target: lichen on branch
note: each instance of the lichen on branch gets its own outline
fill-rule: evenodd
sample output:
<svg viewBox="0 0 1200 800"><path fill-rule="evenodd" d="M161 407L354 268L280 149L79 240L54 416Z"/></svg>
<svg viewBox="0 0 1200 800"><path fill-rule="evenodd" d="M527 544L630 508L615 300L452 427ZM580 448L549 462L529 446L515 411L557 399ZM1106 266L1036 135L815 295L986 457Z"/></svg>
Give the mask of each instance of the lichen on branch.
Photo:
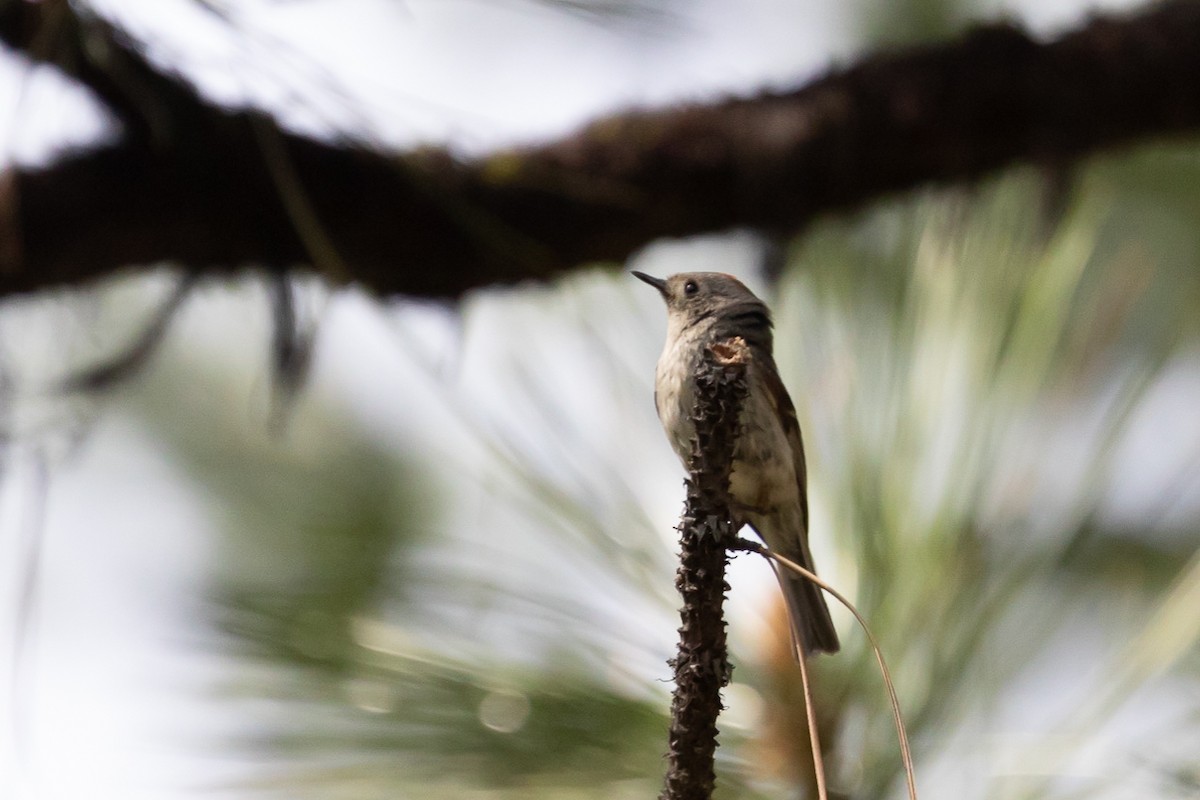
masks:
<svg viewBox="0 0 1200 800"><path fill-rule="evenodd" d="M353 282L377 294L452 297L488 284L547 279L583 265L621 261L655 239L751 228L778 234L794 233L814 218L922 185L970 181L1015 163L1049 164L1057 170L1104 148L1200 132L1200 4L1184 0L1156 3L1121 16L1096 16L1054 40L1038 39L1010 23L981 26L953 40L867 54L800 87L702 103L621 111L555 141L465 161L446 148L388 154L348 140L318 140L284 129L268 115L225 107L201 94L185 77L144 56L148 48L98 16L80 16L81 3L0 2L0 42L34 60L51 64L102 102L120 123L122 135L38 168L15 167L0 175L0 297L88 281L121 270L169 262L207 275L251 268L280 271L304 264L333 283ZM270 159L286 167L287 181L265 165ZM314 239L338 258L317 258Z"/></svg>

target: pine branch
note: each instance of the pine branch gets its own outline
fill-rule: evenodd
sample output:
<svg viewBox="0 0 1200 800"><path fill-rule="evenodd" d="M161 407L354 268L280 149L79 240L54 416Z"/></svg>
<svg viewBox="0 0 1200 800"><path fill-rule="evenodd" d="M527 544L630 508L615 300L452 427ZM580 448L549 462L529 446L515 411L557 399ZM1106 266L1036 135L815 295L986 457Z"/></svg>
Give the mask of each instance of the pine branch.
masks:
<svg viewBox="0 0 1200 800"><path fill-rule="evenodd" d="M732 670L727 658L725 622L723 615L727 546L736 539L728 501L728 485L741 405L748 391L744 377L749 355L744 341L738 338L716 344L707 352L696 375L696 399L691 415L695 430L689 464L686 504L680 524L681 562L675 583L683 598L678 653L671 663L674 670L676 686L672 699L667 776L660 800L703 800L711 797L715 782L714 759L717 743L717 718L721 709L720 691L729 681Z"/></svg>
<svg viewBox="0 0 1200 800"><path fill-rule="evenodd" d="M0 176L0 297L99 278L119 269L168 262L208 274L253 267L279 271L305 263L334 282L355 282L381 295L453 296L490 283L547 278L586 263L620 261L653 239L745 227L793 233L815 217L925 184L969 181L1020 161L1062 166L1103 149L1200 131L1200 4L1183 0L1154 4L1134 16L1097 18L1054 41L1041 43L1008 24L980 28L950 42L872 55L793 91L613 115L562 140L466 162L437 149L392 156L336 141L314 141L281 129L269 117L214 106L182 77L146 59L139 45L101 19L81 18L66 0L32 2L0 1L0 41L56 68L93 91L121 122L124 135L113 145L69 155L43 169L13 169ZM270 169L263 142L274 142ZM313 242L335 258L313 255Z"/></svg>

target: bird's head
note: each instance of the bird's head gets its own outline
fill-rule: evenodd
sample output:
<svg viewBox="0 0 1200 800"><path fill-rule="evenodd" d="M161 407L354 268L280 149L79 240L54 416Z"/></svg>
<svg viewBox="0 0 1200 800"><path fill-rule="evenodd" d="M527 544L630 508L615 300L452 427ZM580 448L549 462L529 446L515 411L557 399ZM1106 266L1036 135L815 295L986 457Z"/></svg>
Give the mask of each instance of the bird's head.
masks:
<svg viewBox="0 0 1200 800"><path fill-rule="evenodd" d="M633 275L657 289L666 303L671 326L681 330L706 320L723 321L744 321L770 327L770 317L766 305L738 279L726 273L710 272L694 272L674 274L663 280L634 270Z"/></svg>

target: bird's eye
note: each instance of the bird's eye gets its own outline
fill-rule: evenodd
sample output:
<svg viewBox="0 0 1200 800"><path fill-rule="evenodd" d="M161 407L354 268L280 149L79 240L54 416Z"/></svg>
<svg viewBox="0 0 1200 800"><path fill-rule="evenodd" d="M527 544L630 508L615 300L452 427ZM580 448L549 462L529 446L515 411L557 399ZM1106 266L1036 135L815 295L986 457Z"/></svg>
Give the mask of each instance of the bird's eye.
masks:
<svg viewBox="0 0 1200 800"><path fill-rule="evenodd" d="M699 288L697 282L690 280L684 284L684 293L688 296L693 296L698 292Z"/></svg>

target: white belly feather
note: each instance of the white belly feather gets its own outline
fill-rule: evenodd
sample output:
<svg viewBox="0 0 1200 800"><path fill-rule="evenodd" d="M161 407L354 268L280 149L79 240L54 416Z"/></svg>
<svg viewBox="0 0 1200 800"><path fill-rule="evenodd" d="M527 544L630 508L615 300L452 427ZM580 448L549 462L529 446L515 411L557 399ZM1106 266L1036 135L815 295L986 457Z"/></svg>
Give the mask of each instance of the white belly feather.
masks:
<svg viewBox="0 0 1200 800"><path fill-rule="evenodd" d="M741 428L730 479L731 496L745 514L795 504L798 500L798 487L793 456L790 445L773 407L761 391L755 392L754 364L747 375L753 389L743 405L741 416ZM675 346L664 350L657 364L656 401L658 414L672 446L686 468L694 431L690 418L694 402L693 365L687 357L679 357L678 349L693 350L692 345L682 337L670 337Z"/></svg>

